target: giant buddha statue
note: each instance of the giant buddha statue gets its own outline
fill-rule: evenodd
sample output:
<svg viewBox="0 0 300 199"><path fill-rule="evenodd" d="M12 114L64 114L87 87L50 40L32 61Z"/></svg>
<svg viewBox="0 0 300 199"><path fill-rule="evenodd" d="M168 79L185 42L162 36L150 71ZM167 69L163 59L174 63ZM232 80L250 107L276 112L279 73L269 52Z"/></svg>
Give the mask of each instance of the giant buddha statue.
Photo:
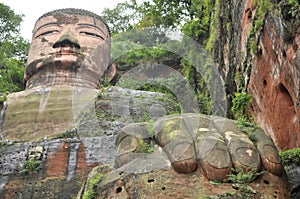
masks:
<svg viewBox="0 0 300 199"><path fill-rule="evenodd" d="M120 116L120 123L116 119L112 122L110 117L102 114L100 118L98 112L122 108L122 101L120 107L112 107L112 103L101 101L100 79L105 77L112 79L116 71L110 55L111 37L109 27L100 16L85 10L69 8L51 11L40 17L35 24L24 77L26 90L8 95L1 130L2 141L14 145L5 145L2 153L1 196L6 197L13 195L28 198L46 197L69 198L66 190L73 194L79 191L73 181L86 179L86 171L98 165L114 162L113 166L104 174L103 181L99 180L98 191L105 193L107 198L120 195L126 198L140 198L134 193L139 191L125 185L114 187L126 178L128 183L138 179L128 174L138 170L142 177L143 173L168 172L162 192L168 188L168 180L173 179L197 184L196 177L199 184L207 183L202 189L206 196L223 193L221 188L214 188L215 185L207 186L209 180L227 183L226 179L235 171L247 173L255 172L261 175L257 180L253 179L260 196L276 194L280 198L288 196L289 192L284 171L279 158L277 150L271 138L259 128L254 129L255 143L237 125L235 121L222 117L204 115L199 113L170 114L155 118L150 129L147 121L140 122L121 119L129 115ZM111 92L119 94L118 100L129 94L134 100L144 100L136 95L153 95L153 93L112 87L106 90L108 99L113 100ZM40 171L29 174L23 179L17 178L19 166L26 169L26 161L41 161ZM191 186L176 187L181 191L200 193ZM153 97L153 102L142 105L148 109L153 103L161 104L157 98ZM143 147L153 144L153 151L143 151ZM275 183L263 193L264 188L271 181ZM239 189L226 184L227 189L235 191ZM142 194L148 188L139 188ZM107 157L108 150L115 152ZM28 191L28 186L32 188L31 196ZM54 177L60 180L59 183L53 181ZM10 157L18 157L18 160L11 160ZM85 194L81 192L77 197L81 197ZM19 151L19 155L10 155ZM87 186L81 190L88 191ZM45 183L51 178L51 183ZM107 191L115 189L114 193ZM45 190L46 185L51 188ZM177 195L177 199L184 196ZM152 183L154 179L147 182Z"/></svg>

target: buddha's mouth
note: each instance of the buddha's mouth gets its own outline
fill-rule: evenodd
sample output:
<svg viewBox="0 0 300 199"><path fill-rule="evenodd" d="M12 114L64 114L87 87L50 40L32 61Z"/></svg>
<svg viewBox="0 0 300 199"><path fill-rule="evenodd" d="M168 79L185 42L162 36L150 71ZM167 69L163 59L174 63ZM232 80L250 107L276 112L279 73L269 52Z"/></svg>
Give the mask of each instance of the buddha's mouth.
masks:
<svg viewBox="0 0 300 199"><path fill-rule="evenodd" d="M54 55L77 55L81 54L80 50L78 48L74 47L65 46L67 47L63 47L57 48L57 50L53 53L50 54Z"/></svg>

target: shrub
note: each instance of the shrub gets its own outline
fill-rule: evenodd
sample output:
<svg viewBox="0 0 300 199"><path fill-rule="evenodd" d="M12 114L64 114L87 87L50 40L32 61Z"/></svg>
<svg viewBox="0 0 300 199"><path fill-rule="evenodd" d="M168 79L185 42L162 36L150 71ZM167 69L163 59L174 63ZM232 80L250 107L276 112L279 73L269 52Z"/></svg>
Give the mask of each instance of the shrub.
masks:
<svg viewBox="0 0 300 199"><path fill-rule="evenodd" d="M241 92L236 92L234 97L232 101L232 106L231 111L234 117L234 119L245 118L249 120L249 115L248 117L247 109L252 100L252 96L248 94L246 94L248 93L243 91Z"/></svg>
<svg viewBox="0 0 300 199"><path fill-rule="evenodd" d="M295 148L293 149L292 149L284 151L280 151L279 153L281 160L284 165L288 165L295 164L300 165L300 148Z"/></svg>
<svg viewBox="0 0 300 199"><path fill-rule="evenodd" d="M32 159L33 160L29 160L25 161L25 162L23 170L22 169L20 173L24 174L25 175L33 173L37 173L40 166L41 162L40 160Z"/></svg>

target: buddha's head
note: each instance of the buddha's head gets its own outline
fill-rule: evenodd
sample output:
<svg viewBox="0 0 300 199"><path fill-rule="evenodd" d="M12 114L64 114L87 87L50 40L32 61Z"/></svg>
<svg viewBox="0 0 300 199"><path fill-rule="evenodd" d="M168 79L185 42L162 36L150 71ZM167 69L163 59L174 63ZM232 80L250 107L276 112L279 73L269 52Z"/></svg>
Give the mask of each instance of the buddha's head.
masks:
<svg viewBox="0 0 300 199"><path fill-rule="evenodd" d="M109 67L111 63L110 50L110 32L106 23L96 14L85 10L69 8L67 9L61 9L52 11L45 14L38 19L33 30L32 40L29 51L25 75L24 77L27 89L43 85L68 85L92 88L99 88L99 79ZM112 76L114 70L112 69L110 75Z"/></svg>

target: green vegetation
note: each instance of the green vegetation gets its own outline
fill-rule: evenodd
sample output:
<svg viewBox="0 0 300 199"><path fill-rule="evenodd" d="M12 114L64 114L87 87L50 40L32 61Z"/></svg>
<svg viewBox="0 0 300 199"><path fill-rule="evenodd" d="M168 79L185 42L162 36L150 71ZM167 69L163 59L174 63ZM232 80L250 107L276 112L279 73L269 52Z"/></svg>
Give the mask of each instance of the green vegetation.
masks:
<svg viewBox="0 0 300 199"><path fill-rule="evenodd" d="M279 152L280 158L282 162L285 166L293 164L300 165L300 148L295 148L293 149L288 150L284 151L281 151Z"/></svg>
<svg viewBox="0 0 300 199"><path fill-rule="evenodd" d="M297 13L298 13L300 12L299 9L300 4L299 6L299 1L295 0L288 0L288 4L290 5L290 9L288 14L292 15L290 16L292 17L296 17Z"/></svg>
<svg viewBox="0 0 300 199"><path fill-rule="evenodd" d="M22 90L24 87L23 79L26 59L29 46L29 43L22 38L19 34L20 24L22 20L23 15L19 15L17 14L7 6L0 2L0 65L0 94L5 94Z"/></svg>
<svg viewBox="0 0 300 199"><path fill-rule="evenodd" d="M26 160L24 164L23 170L20 171L21 174L26 175L34 173L37 173L40 167L41 163L41 161L36 159L31 159L33 160Z"/></svg>
<svg viewBox="0 0 300 199"><path fill-rule="evenodd" d="M213 9L211 22L210 27L210 32L208 40L206 44L206 51L207 49L210 53L213 50L214 44L217 39L220 35L219 36L217 29L218 31L218 18L220 15L220 0L216 0ZM211 5L211 2L207 2L210 3ZM209 12L208 14L210 14Z"/></svg>
<svg viewBox="0 0 300 199"><path fill-rule="evenodd" d="M213 105L211 99L210 91L215 89L210 87L212 79L211 68L213 66L207 58L209 55L204 56L198 46L194 46L184 37L177 39L173 39L166 34L166 30L173 30L182 32L187 37L203 47L206 52L210 53L219 54L213 50L219 41L220 34L226 34L230 35L232 30L232 19L226 15L224 6L222 2L218 0L214 1L210 0L173 1L169 0L165 1L160 0L146 1L138 5L135 0L131 0L120 4L111 10L107 9L103 14L105 19L108 19L110 24L125 24L125 26L117 25L119 28L113 30L113 59L115 59L119 70L118 75L121 76L129 70L141 64L149 64L155 62L169 65L182 74L194 90L196 98L202 113L211 114ZM234 90L238 91L234 97L233 106L228 116L235 119L245 116L248 120L247 112L247 108L244 103L250 103L251 100L245 91L246 82L243 74L245 73L249 74L251 69L251 61L244 61L244 64L242 73L236 73L235 80L237 88L230 88L231 92L228 96L234 95ZM268 0L254 0L252 6L255 11L250 17L253 21L252 28L248 36L249 45L255 54L257 50L257 34L263 26L267 13L278 6ZM140 89L146 89L160 92L165 89L156 89L152 84ZM295 9L298 4L295 0L287 0ZM223 20L220 25L220 18ZM231 44L225 47L230 48ZM185 55L182 57L177 55Z"/></svg>
<svg viewBox="0 0 300 199"><path fill-rule="evenodd" d="M138 138L138 147L136 151L138 153L150 153L154 151L154 146L152 142L151 141L148 143L143 139L142 138Z"/></svg>
<svg viewBox="0 0 300 199"><path fill-rule="evenodd" d="M254 56L257 52L257 42L256 33L262 29L267 14L274 8L275 4L274 4L269 0L255 0L253 3L253 7L256 7L256 13L253 20L253 26L252 31L249 32L250 38L250 46L252 54L254 54Z"/></svg>
<svg viewBox="0 0 300 199"><path fill-rule="evenodd" d="M0 97L0 104L3 104L7 99L7 95L5 94L1 96Z"/></svg>
<svg viewBox="0 0 300 199"><path fill-rule="evenodd" d="M214 196L201 196L197 198L200 199L224 199L229 198L227 199L232 198L237 195L235 194L237 193L231 192L227 193L225 193L220 195Z"/></svg>
<svg viewBox="0 0 300 199"><path fill-rule="evenodd" d="M239 199L243 198L243 199L247 198L248 199L253 197L253 194L255 194L255 190L248 186L242 184L238 184L236 188L240 189L239 190L238 192L227 192L219 195L209 196L201 196L197 198L200 199Z"/></svg>
<svg viewBox="0 0 300 199"><path fill-rule="evenodd" d="M50 140L57 139L62 139L73 138L78 136L78 132L77 134L78 129L77 128L73 128L68 130L67 130L58 134L51 136L50 136L46 139Z"/></svg>
<svg viewBox="0 0 300 199"><path fill-rule="evenodd" d="M227 180L233 183L246 183L251 182L256 179L259 175L263 174L263 172L257 172L256 168L249 171L245 171L244 169L232 169L232 173L229 174Z"/></svg>
<svg viewBox="0 0 300 199"><path fill-rule="evenodd" d="M255 16L253 28L253 31L256 32L261 28L264 21L267 13L272 10L273 7L274 9L274 4L269 0L256 0L257 10Z"/></svg>
<svg viewBox="0 0 300 199"><path fill-rule="evenodd" d="M244 91L240 92L236 92L234 97L232 101L232 106L231 111L234 117L234 119L244 118L248 120L249 120L248 113L247 114L247 109L252 100L252 96L248 94Z"/></svg>
<svg viewBox="0 0 300 199"><path fill-rule="evenodd" d="M117 82L120 86L128 88L128 84L135 85L134 80L127 79L123 82L118 82L119 79L123 74L141 64L146 64L146 67L153 68L153 63L165 64L180 72L191 86L195 93L195 99L191 99L198 102L202 113L210 114L212 106L210 96L209 89L214 89L209 87L211 79L211 69L212 65L208 59L209 55L202 55L200 51L204 49L205 46L212 46L217 37L217 25L220 6L220 1L204 0L198 0L186 1L182 0L176 1L164 1L160 0L146 1L139 5L134 0L130 0L123 3L119 3L114 9L107 9L102 13L103 17L113 28L112 57L116 64L118 70L116 78L112 82L113 84ZM159 82L149 82L155 84L149 84L141 87L138 89L165 93L166 87L164 84L156 84ZM180 39L174 39L168 36L166 30L182 31L186 36ZM169 94L174 94L173 88L167 87ZM157 74L156 77L163 79L162 74ZM191 40L198 44L194 46ZM199 49L200 44L204 48ZM186 96L184 92L180 96ZM184 57L178 56L183 54Z"/></svg>
<svg viewBox="0 0 300 199"><path fill-rule="evenodd" d="M98 174L94 177L88 181L88 188L86 192L85 190L83 197L81 198L86 199L91 199L95 198L96 194L96 190L95 190L98 184L103 176L103 175L104 174L100 173Z"/></svg>
<svg viewBox="0 0 300 199"><path fill-rule="evenodd" d="M231 113L232 113L234 119L237 120L237 125L240 129L243 133L244 132L253 143L255 146L257 141L256 139L255 133L255 131L258 127L256 123L252 121L251 117L250 117L248 112L248 108L252 100L252 96L247 93L248 92L242 91L240 92L236 92L234 97L232 101Z"/></svg>
<svg viewBox="0 0 300 199"><path fill-rule="evenodd" d="M257 124L249 122L249 120L244 117L241 117L237 119L237 125L241 130L241 131L245 133L253 143L255 146L257 141L256 138L254 131L258 128Z"/></svg>

